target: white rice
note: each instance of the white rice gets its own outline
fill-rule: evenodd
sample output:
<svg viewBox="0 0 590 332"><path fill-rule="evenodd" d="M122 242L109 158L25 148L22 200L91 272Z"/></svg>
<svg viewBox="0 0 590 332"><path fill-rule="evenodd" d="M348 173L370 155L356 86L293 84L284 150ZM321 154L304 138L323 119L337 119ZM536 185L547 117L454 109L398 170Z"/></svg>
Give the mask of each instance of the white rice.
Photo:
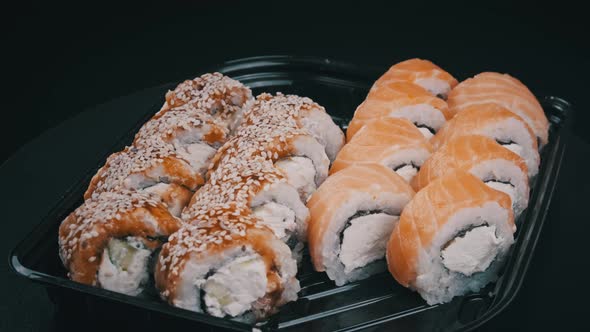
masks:
<svg viewBox="0 0 590 332"><path fill-rule="evenodd" d="M393 170L405 180L409 183L416 174L418 173L419 169L431 154L429 150L420 148L421 149L407 149L399 150L385 158L382 162L383 165Z"/></svg>
<svg viewBox="0 0 590 332"><path fill-rule="evenodd" d="M315 175L314 179L317 188L327 177L330 164L330 161L322 145L315 139L311 136L304 135L295 138L292 142L294 150L290 157L294 157L298 156L307 158L312 161L315 171Z"/></svg>
<svg viewBox="0 0 590 332"><path fill-rule="evenodd" d="M325 148L325 152L330 161L333 161L345 142L344 132L335 124L328 113L319 109L313 108L306 117L301 118L301 122L305 129Z"/></svg>
<svg viewBox="0 0 590 332"><path fill-rule="evenodd" d="M422 87L428 91L435 96L439 96L446 100L448 95L451 90L451 87L447 81L433 77L428 77L424 78L415 79L414 83Z"/></svg>
<svg viewBox="0 0 590 332"><path fill-rule="evenodd" d="M511 198L515 216L519 216L528 205L529 195L529 188L527 174L523 174L520 168L511 162L501 159L494 159L483 162L471 168L469 172L479 178L492 188L504 192L510 196ZM511 184L504 184L507 182Z"/></svg>
<svg viewBox="0 0 590 332"><path fill-rule="evenodd" d="M492 123L482 129L481 134L495 139L500 142L513 142L515 143L502 145L521 156L525 161L528 168L528 173L529 177L535 176L538 172L540 159L538 151L534 146L535 142L533 137L531 137L523 122L513 118L512 118Z"/></svg>
<svg viewBox="0 0 590 332"><path fill-rule="evenodd" d="M403 107L390 112L389 116L393 118L402 118L407 119L418 127L425 126L432 129L436 132L445 124L446 120L442 112L428 104L417 104ZM433 135L427 128L419 128L427 140Z"/></svg>

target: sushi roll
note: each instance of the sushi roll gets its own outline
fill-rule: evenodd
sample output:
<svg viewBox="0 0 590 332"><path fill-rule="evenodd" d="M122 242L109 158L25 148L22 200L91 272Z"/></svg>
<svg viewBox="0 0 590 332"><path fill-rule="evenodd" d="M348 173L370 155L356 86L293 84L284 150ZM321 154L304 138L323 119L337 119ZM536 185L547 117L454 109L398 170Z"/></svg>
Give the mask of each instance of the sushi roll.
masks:
<svg viewBox="0 0 590 332"><path fill-rule="evenodd" d="M157 140L173 146L175 152L181 159L185 160L190 164L192 169L196 170L201 178L204 178L210 163L217 150L227 139L229 135L229 131L222 123L206 113L203 110L195 109L185 105L167 112L161 116L153 119L144 124L135 137L133 145L139 148L150 148L154 141Z"/></svg>
<svg viewBox="0 0 590 332"><path fill-rule="evenodd" d="M279 95L275 97L264 95L258 97L252 108L245 116L245 121L232 138L219 150L210 167L212 171L221 166L236 159L248 160L256 156L269 160L284 173L287 182L297 189L304 203L309 196L327 177L330 160L326 152L333 149L337 154L343 140L343 134L322 109L318 108L305 98ZM319 136L313 134L302 124L307 115L315 112L327 116L328 123L316 123L317 128L325 128L319 131L324 134L330 132L329 128L336 129L336 140L337 144L325 146L318 141ZM312 111L306 111L306 104ZM329 140L329 134L324 142Z"/></svg>
<svg viewBox="0 0 590 332"><path fill-rule="evenodd" d="M462 170L473 174L491 188L502 191L510 196L515 216L519 215L528 206L529 194L528 171L524 160L515 153L503 147L494 140L484 136L472 135L470 136L461 136L446 143L427 160L411 183L415 191L419 191L437 178L442 177L457 170Z"/></svg>
<svg viewBox="0 0 590 332"><path fill-rule="evenodd" d="M238 317L247 320L251 318L260 320L277 311L278 307L290 301L296 300L300 286L296 278L297 266L288 247L275 236L272 231L256 223L256 218L243 211L236 210L232 207L224 208L210 205L211 211L222 211L211 215L207 213L197 216L170 237L169 242L163 246L155 270L155 283L161 297L173 306L218 317Z"/></svg>
<svg viewBox="0 0 590 332"><path fill-rule="evenodd" d="M376 163L383 165L393 170L405 180L409 182L418 172L423 163L427 160L433 151L431 144L413 124L405 119L388 118L371 122L361 128L357 134L342 148L330 170L330 175L352 165Z"/></svg>
<svg viewBox="0 0 590 332"><path fill-rule="evenodd" d="M153 254L169 236L180 228L182 222L170 214L165 205L160 202L157 196L143 192L122 191L117 193L105 192L87 200L61 223L59 230L59 252L61 260L68 271L68 276L74 281L130 295L138 295L144 289L151 273L149 266Z"/></svg>
<svg viewBox="0 0 590 332"><path fill-rule="evenodd" d="M387 245L387 258L389 270L396 280L402 285L417 291L430 304L449 302L453 297L463 295L470 291L477 291L487 284L496 280L498 272L514 240L513 235L516 229L509 196L486 185L478 178L466 172L458 171L434 181L416 194L413 199L404 209L398 224L393 231Z"/></svg>
<svg viewBox="0 0 590 332"><path fill-rule="evenodd" d="M258 223L267 227L272 230L277 238L288 244L293 251L293 256L300 260L303 244L306 240L306 234L309 217L309 211L302 201L296 189L287 182L282 172L274 166L272 162L264 158L255 156L248 158L235 158L230 162L219 168L212 174L209 180L193 197L187 208L182 213L183 220L191 220L208 211L210 205L223 206L238 205L249 211L252 216L258 219Z"/></svg>
<svg viewBox="0 0 590 332"><path fill-rule="evenodd" d="M308 203L311 217L308 232L308 236L310 255L316 271L324 271L339 286L349 282L365 278L386 269L384 259L386 244L404 206L412 199L414 192L402 178L390 169L378 164L351 165L329 177L311 197Z"/></svg>
<svg viewBox="0 0 590 332"><path fill-rule="evenodd" d="M541 106L536 98L527 87L517 79L507 74L503 74L492 72L484 72L462 82L453 89L449 95L448 102L450 110L453 114L461 112L466 109L477 105L494 104L505 108L521 117L530 127L533 131L538 139L539 148L548 143L548 134L549 122Z"/></svg>
<svg viewBox="0 0 590 332"><path fill-rule="evenodd" d="M387 118L405 118L416 125L426 138L432 137L444 124L451 116L445 101L432 95L425 89L415 84L408 82L390 82L385 84L376 86L370 91L366 99L355 111L354 116L347 129L347 141L350 141L360 128L369 122L375 120L381 120Z"/></svg>
<svg viewBox="0 0 590 332"><path fill-rule="evenodd" d="M166 100L160 111L155 116L156 118L173 109L185 105L189 105L195 108L204 110L210 115L223 122L228 129L232 130L238 126L241 122L243 113L249 106L252 100L252 94L250 89L238 81L232 79L219 73L208 73L191 80L187 80L181 83L173 90L166 93Z"/></svg>
<svg viewBox="0 0 590 332"><path fill-rule="evenodd" d="M132 190L141 190L156 193L165 201L170 210L175 216L179 215L182 209L190 199L193 191L203 184L204 180L200 174L201 170L194 168L187 160L180 158L172 145L165 143L160 140L154 139L141 148L133 146L128 147L122 151L112 154L107 160L105 164L93 177L87 190L84 195L85 200L94 197L103 192L112 191L117 191L125 189Z"/></svg>
<svg viewBox="0 0 590 332"><path fill-rule="evenodd" d="M227 139L229 135L229 130L225 128L223 122L209 115L203 110L195 108L189 105L185 105L172 109L158 117L154 117L144 124L135 136L134 141L134 145L139 147L145 145L144 143L156 138L173 145L178 146L182 146L198 142L204 142L214 147L219 148Z"/></svg>
<svg viewBox="0 0 590 332"><path fill-rule="evenodd" d="M293 95L285 95L279 92L274 96L268 93L264 93L256 97L256 100L248 111L245 116L245 125L249 126L253 125L256 126L260 124L277 127L293 127L304 130L321 144L325 149L326 154L331 162L345 143L344 135L341 129L335 124L325 108L314 102L310 98Z"/></svg>
<svg viewBox="0 0 590 332"><path fill-rule="evenodd" d="M299 193L301 199L304 203L309 196L325 179L328 175L330 161L325 153L324 147L315 139L302 130L294 128L283 127L269 128L261 126L250 126L239 132L218 151L211 164L209 174L213 173L217 169L236 162L236 160L245 160L260 159L267 160L282 172L288 184L292 185Z"/></svg>
<svg viewBox="0 0 590 332"><path fill-rule="evenodd" d="M394 65L374 83L374 87L391 82L402 81L411 82L420 86L427 90L433 95L445 100L451 90L457 85L458 81L451 75L430 61L416 58L400 62Z"/></svg>
<svg viewBox="0 0 590 332"><path fill-rule="evenodd" d="M530 178L538 173L540 158L537 146L537 141L533 132L523 119L517 115L500 106L493 104L487 104L470 107L464 110L458 114L444 126L436 136L430 140L435 149L439 148L444 144L454 138L467 135L480 135L492 138L506 148L514 152L520 156L525 160Z"/></svg>

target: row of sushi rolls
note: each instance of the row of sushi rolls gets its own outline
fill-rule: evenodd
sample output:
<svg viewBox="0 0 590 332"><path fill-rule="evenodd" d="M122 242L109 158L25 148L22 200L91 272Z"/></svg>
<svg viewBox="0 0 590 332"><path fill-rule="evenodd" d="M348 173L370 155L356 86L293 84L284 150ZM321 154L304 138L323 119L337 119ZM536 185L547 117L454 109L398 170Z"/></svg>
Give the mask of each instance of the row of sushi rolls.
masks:
<svg viewBox="0 0 590 332"><path fill-rule="evenodd" d="M315 271L324 272L338 287L388 270L398 284L418 292L428 304L444 303L495 281L514 241L517 217L526 209L529 198L529 182L538 172L540 162L539 151L548 141L548 121L536 97L518 80L506 74L484 72L459 83L454 77L428 60L412 59L395 64L373 84L365 100L357 108L345 134L321 105L303 96L263 93L254 98L249 87L217 72L184 81L165 95L164 105L136 134L132 144L110 156L92 179L84 197L84 203L63 220L59 230L59 254L71 280L132 296L155 290L163 300L173 306L218 317L261 320L278 311L280 306L297 299L300 286L297 275L306 245Z"/></svg>

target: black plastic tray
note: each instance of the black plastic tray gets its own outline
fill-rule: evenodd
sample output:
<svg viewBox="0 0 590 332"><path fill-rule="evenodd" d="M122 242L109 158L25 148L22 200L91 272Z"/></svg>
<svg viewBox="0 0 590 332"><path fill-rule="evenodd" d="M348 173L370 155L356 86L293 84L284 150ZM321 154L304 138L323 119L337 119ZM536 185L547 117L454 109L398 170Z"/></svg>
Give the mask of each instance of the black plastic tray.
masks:
<svg viewBox="0 0 590 332"><path fill-rule="evenodd" d="M267 321L259 323L254 327L263 330L315 330L319 331L388 330L404 331L469 330L476 328L496 315L510 303L520 288L537 243L558 177L571 121L571 104L557 97L548 97L540 99L551 123L549 144L542 151L540 172L534 181L529 207L522 215L515 242L499 281L477 293L457 298L448 304L429 306L415 293L398 285L388 272L337 288L323 273L314 272L306 258L298 274L302 287L298 301L289 304ZM98 322L104 319L132 321L134 327L179 326L215 330L223 329L251 331L254 326L234 320L217 318L172 307L160 301L154 291L132 297L73 282L66 278L66 272L58 259L57 232L60 223L66 215L81 204L83 192L96 169L92 169L69 190L51 212L11 253L10 266L20 275L45 285L50 299L64 312L84 312L89 322ZM385 69L336 62L326 59L279 56L270 56L229 61L209 71L216 70L239 80L252 88L254 93L277 91L307 96L322 104L341 126L345 127L356 107L365 97L371 84ZM130 142L141 124L157 111L163 100L163 96L154 96L154 108L147 109L135 128L129 128L129 132L110 152L117 151Z"/></svg>

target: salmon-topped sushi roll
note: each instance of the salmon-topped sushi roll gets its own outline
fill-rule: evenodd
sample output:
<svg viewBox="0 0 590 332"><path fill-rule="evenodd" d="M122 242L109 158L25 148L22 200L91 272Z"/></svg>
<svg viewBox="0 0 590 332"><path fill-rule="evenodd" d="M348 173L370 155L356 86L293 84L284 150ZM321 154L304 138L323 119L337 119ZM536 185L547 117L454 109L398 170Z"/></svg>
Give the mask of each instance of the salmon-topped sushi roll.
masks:
<svg viewBox="0 0 590 332"><path fill-rule="evenodd" d="M536 98L526 86L517 79L507 74L503 74L492 72L484 72L462 82L453 89L449 95L448 100L449 109L454 114L476 105L495 104L505 108L521 117L531 128L538 139L539 148L548 143L548 134L549 122L540 104Z"/></svg>
<svg viewBox="0 0 590 332"><path fill-rule="evenodd" d="M369 122L375 120L381 120L387 118L405 118L416 125L426 138L429 138L437 132L451 116L445 101L432 95L425 89L415 84L408 82L392 82L376 86L370 91L366 99L356 110L354 116L347 129L347 141L350 141L360 128Z"/></svg>
<svg viewBox="0 0 590 332"><path fill-rule="evenodd" d="M498 272L514 240L513 234L516 230L509 196L485 185L480 179L466 172L458 171L436 180L415 195L413 199L403 210L399 222L392 232L387 249L387 259L390 272L401 285L416 290L430 304L449 302L453 297L463 295L470 291L477 291L497 278Z"/></svg>
<svg viewBox="0 0 590 332"><path fill-rule="evenodd" d="M499 105L493 104L486 104L484 105L478 105L467 108L458 114L443 127L430 141L436 150L447 142L457 137L469 135L481 135L495 139L498 143L519 155L525 160L530 178L538 173L540 158L534 133L522 118Z"/></svg>
<svg viewBox="0 0 590 332"><path fill-rule="evenodd" d="M451 89L457 85L458 81L450 74L430 61L416 58L400 62L394 65L374 83L374 86L396 81L402 81L411 82L420 86L427 90L433 95L441 98L446 99Z"/></svg>
<svg viewBox="0 0 590 332"><path fill-rule="evenodd" d="M389 118L371 122L363 127L354 138L343 147L334 162L330 170L330 175L348 167L354 165L376 163L383 165L393 170L408 182L416 175L422 165L429 157L433 151L432 146L422 134L419 129L406 119Z"/></svg>
<svg viewBox="0 0 590 332"><path fill-rule="evenodd" d="M412 185L417 192L436 179L457 170L462 170L470 173L478 177L488 186L506 193L510 196L516 217L528 206L529 192L528 171L524 159L508 149L504 148L494 140L485 136L471 135L456 138L445 144L432 155L422 166L418 175L413 178Z"/></svg>
<svg viewBox="0 0 590 332"><path fill-rule="evenodd" d="M394 172L380 164L369 164L365 165L355 165L344 169L329 177L310 198L307 205L310 211L310 220L308 230L309 251L316 271L326 271L327 275L338 285L365 278L386 269L384 258L386 244L404 206L412 199L414 192L404 180Z"/></svg>

